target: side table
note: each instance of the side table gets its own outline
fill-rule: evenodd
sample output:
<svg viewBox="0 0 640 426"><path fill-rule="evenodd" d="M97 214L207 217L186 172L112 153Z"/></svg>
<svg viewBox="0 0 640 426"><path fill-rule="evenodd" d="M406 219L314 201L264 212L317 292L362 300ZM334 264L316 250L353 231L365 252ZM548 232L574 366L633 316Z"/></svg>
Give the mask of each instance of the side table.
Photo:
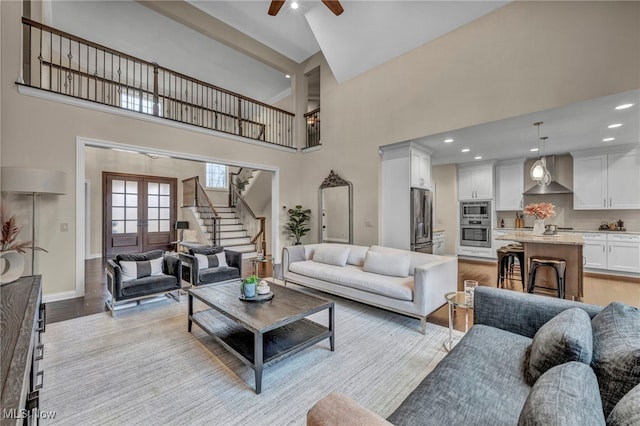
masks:
<svg viewBox="0 0 640 426"><path fill-rule="evenodd" d="M259 265L265 265L270 262L271 262L271 258L264 258L260 259L256 258L252 258L251 261L253 265L254 274L259 277L259 270L258 272Z"/></svg>
<svg viewBox="0 0 640 426"><path fill-rule="evenodd" d="M452 334L453 330L453 316L455 307L465 309L465 332L468 332L468 317L469 309L473 309L473 299L469 299L464 292L449 292L451 293L446 293L444 297L448 304L449 326L449 338L445 341L443 345L446 350L449 351L461 340L458 338L453 338Z"/></svg>

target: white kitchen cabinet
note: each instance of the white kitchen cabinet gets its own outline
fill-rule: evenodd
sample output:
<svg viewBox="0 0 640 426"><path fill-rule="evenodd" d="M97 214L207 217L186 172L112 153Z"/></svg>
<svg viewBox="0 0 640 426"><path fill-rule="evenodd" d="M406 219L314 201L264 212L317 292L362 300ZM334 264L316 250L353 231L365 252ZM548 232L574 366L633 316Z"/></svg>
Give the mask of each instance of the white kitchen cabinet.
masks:
<svg viewBox="0 0 640 426"><path fill-rule="evenodd" d="M429 154L411 147L410 153L411 157L411 186L417 188L430 189L431 183L431 158Z"/></svg>
<svg viewBox="0 0 640 426"><path fill-rule="evenodd" d="M496 211L518 211L523 209L524 175L524 159L517 159L519 160L507 161L498 163L495 167L495 191Z"/></svg>
<svg viewBox="0 0 640 426"><path fill-rule="evenodd" d="M640 209L640 154L636 149L626 152L584 156L574 153L573 175L574 209L581 210L628 209Z"/></svg>
<svg viewBox="0 0 640 426"><path fill-rule="evenodd" d="M458 196L459 200L481 199L493 199L493 162L481 165L458 165Z"/></svg>
<svg viewBox="0 0 640 426"><path fill-rule="evenodd" d="M496 259L495 253L492 248L476 247L463 246L459 246L458 253L459 256L479 257L486 258L491 258Z"/></svg>
<svg viewBox="0 0 640 426"><path fill-rule="evenodd" d="M607 237L607 269L614 271L618 271L640 273L640 235L632 234L609 234Z"/></svg>
<svg viewBox="0 0 640 426"><path fill-rule="evenodd" d="M601 269L607 269L607 235L603 233L586 233L582 235L584 240L583 253L585 259L584 266L586 268Z"/></svg>
<svg viewBox="0 0 640 426"><path fill-rule="evenodd" d="M445 253L445 231L439 231L433 233L433 254L440 255L444 255Z"/></svg>

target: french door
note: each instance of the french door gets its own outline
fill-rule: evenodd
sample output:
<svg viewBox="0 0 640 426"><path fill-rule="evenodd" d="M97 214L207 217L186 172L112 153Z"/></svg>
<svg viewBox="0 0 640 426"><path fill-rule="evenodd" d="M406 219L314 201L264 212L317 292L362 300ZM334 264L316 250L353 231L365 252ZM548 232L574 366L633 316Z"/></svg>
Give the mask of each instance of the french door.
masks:
<svg viewBox="0 0 640 426"><path fill-rule="evenodd" d="M158 249L170 249L175 238L175 232L174 225L176 220L177 200L177 178L171 178L107 172L103 172L103 247L105 257L111 257L121 253L132 253Z"/></svg>

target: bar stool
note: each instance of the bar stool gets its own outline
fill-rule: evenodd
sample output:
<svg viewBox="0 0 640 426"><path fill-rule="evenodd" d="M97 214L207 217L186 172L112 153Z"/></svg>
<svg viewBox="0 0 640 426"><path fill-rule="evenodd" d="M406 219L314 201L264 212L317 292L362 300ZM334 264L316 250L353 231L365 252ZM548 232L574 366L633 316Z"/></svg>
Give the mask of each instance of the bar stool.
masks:
<svg viewBox="0 0 640 426"><path fill-rule="evenodd" d="M520 245L508 245L497 250L498 266L498 274L497 287L502 288L504 284L504 280L508 277L513 279L514 267L517 259L520 271L520 281L522 282L523 292L525 289L524 266L524 248Z"/></svg>
<svg viewBox="0 0 640 426"><path fill-rule="evenodd" d="M534 292L534 288L541 288L551 290L557 290L558 297L564 300L565 294L566 261L563 259L551 258L531 257L529 260L529 275L528 292L530 293ZM535 281L537 269L541 267L548 267L553 269L555 273L557 288L552 287L536 286Z"/></svg>

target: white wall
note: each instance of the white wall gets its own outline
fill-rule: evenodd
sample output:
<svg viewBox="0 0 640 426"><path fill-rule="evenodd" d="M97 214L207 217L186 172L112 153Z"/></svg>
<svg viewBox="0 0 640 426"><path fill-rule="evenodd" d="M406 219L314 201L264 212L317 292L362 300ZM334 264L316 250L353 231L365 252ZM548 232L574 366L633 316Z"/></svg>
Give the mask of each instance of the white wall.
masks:
<svg viewBox="0 0 640 426"><path fill-rule="evenodd" d="M49 202L40 219L45 223L41 241L50 251L41 261L39 271L44 274L44 295L68 292L74 288L76 264L83 259L75 259L75 141L78 136L186 154L226 163L242 162L267 165L280 171L280 205L302 204L312 210L312 229L317 229L317 188L332 169L354 185L354 238L356 244L373 244L378 242L380 170L379 146L577 102L610 94L640 88L640 2L531 2L515 2L344 83L338 85L321 55L315 56L303 64L295 78L321 65L322 149L301 155L274 150L201 133L43 100L19 94L15 82L20 74L21 2L1 2L2 127L1 132L2 166L25 166L57 169L67 172L67 194ZM297 90L294 79L293 104L297 113L307 104L302 90ZM70 232L59 232L59 223L70 223ZM304 135L304 124L301 119L296 128L297 134ZM286 212L279 208L279 223L286 222ZM303 241L316 241L317 233L313 232ZM373 220L373 228L364 227L367 220ZM281 233L280 244L289 242Z"/></svg>

